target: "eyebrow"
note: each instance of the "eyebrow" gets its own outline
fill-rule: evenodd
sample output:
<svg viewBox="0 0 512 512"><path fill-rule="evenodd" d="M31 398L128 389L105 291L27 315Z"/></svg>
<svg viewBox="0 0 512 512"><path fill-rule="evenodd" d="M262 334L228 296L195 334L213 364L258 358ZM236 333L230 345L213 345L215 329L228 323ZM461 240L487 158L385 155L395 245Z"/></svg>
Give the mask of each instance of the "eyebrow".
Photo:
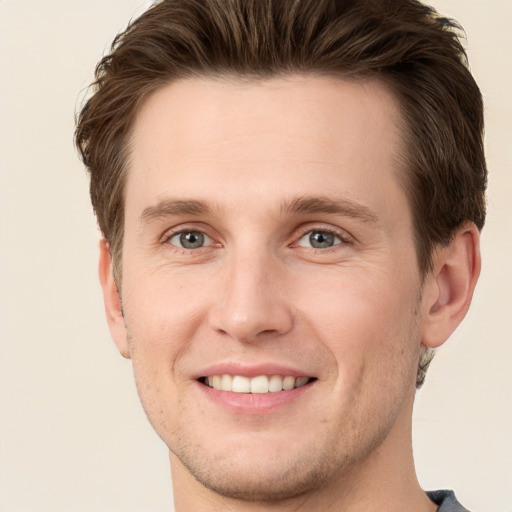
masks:
<svg viewBox="0 0 512 512"><path fill-rule="evenodd" d="M375 223L378 219L377 215L366 206L356 202L344 199L333 199L326 197L299 197L293 200L285 202L282 208L282 213L295 213L310 214L323 213L340 215L358 219L367 222Z"/></svg>
<svg viewBox="0 0 512 512"><path fill-rule="evenodd" d="M199 200L188 200L166 199L153 206L148 207L144 209L139 219L142 223L147 223L151 221L172 216L187 215L198 216L210 214L210 209L206 202Z"/></svg>
<svg viewBox="0 0 512 512"><path fill-rule="evenodd" d="M295 213L304 214L316 214L320 213L333 214L354 218L367 222L375 223L378 219L377 215L364 205L356 202L344 199L333 199L326 197L318 196L301 196L292 200L284 201L281 207L281 214L291 214ZM147 223L151 221L169 217L182 215L201 216L205 216L211 214L212 210L205 201L192 199L181 200L169 198L161 201L155 205L145 208L139 218L140 222Z"/></svg>

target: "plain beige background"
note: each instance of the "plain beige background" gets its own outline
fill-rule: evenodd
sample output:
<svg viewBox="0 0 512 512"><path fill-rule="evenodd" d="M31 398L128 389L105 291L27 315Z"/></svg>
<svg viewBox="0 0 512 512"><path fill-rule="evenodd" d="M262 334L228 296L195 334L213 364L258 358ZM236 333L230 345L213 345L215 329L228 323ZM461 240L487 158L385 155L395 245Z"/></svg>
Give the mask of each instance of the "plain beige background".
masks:
<svg viewBox="0 0 512 512"><path fill-rule="evenodd" d="M93 68L116 33L149 3L138 0L0 0L0 459L0 512L116 512L173 510L166 449L148 425L136 396L129 363L118 356L107 330L96 273L98 233L88 200L87 179L72 145L74 110L81 92L91 80ZM466 27L471 65L486 99L487 121L486 141L490 174L488 223L483 235L483 271L470 314L447 346L440 350L418 400L414 418L416 458L420 479L425 489L454 487L461 501L474 512L512 512L512 258L512 150L512 31L512 0L436 0L432 3L442 12L458 19Z"/></svg>

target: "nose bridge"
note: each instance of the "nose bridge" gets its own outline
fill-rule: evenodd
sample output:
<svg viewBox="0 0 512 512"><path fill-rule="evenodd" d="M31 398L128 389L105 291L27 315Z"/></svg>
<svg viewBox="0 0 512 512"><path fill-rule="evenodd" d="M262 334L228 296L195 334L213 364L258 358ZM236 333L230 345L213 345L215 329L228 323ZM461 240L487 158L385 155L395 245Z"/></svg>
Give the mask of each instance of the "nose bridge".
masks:
<svg viewBox="0 0 512 512"><path fill-rule="evenodd" d="M287 332L291 329L293 322L293 317L286 298L286 291L283 287L282 270L279 260L267 249L251 245L232 250L225 264L219 300L212 313L212 326L216 331L221 332L243 342L250 342L269 335L278 336Z"/></svg>

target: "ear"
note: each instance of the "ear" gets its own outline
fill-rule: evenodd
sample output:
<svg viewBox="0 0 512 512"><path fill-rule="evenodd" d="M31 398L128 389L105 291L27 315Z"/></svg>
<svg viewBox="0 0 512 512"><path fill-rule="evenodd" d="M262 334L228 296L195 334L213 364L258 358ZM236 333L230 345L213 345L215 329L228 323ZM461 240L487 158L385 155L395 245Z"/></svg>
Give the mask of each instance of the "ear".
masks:
<svg viewBox="0 0 512 512"><path fill-rule="evenodd" d="M120 295L114 279L112 258L108 242L104 238L100 242L99 273L100 281L103 293L105 310L108 323L111 335L121 355L126 358L130 358L128 343L128 338L123 313Z"/></svg>
<svg viewBox="0 0 512 512"><path fill-rule="evenodd" d="M422 342L426 347L435 348L443 344L458 326L465 316L469 308L481 267L479 232L477 228L473 223L469 223L461 229L447 247L442 247L435 255L434 270L427 275L424 290L424 300L423 331Z"/></svg>

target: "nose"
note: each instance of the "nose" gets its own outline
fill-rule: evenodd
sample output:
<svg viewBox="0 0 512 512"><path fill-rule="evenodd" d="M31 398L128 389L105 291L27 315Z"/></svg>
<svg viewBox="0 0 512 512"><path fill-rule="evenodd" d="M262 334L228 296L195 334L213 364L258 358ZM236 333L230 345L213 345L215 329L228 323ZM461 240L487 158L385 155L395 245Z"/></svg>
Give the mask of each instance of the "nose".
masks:
<svg viewBox="0 0 512 512"><path fill-rule="evenodd" d="M247 256L239 256L233 255L226 264L222 274L222 279L217 300L209 315L210 327L217 332L244 343L250 343L265 339L271 339L284 335L292 329L294 321L290 302L287 297L286 277L281 266L272 257L262 254Z"/></svg>

